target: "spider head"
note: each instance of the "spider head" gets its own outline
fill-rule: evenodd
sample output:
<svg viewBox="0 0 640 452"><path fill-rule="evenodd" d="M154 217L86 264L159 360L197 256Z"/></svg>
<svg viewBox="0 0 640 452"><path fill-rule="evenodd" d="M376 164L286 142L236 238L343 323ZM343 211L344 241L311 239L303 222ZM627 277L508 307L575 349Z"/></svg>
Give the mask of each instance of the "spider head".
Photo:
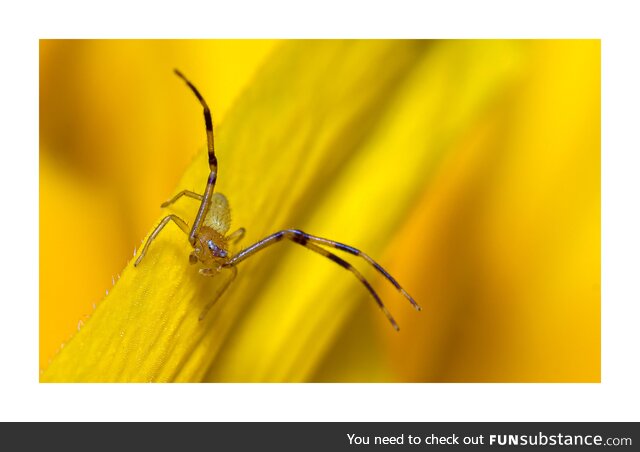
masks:
<svg viewBox="0 0 640 452"><path fill-rule="evenodd" d="M206 265L222 264L226 262L228 258L227 244L222 235L213 230L209 230L210 228L203 227L201 232L198 236L193 250L189 257L190 264L201 262Z"/></svg>

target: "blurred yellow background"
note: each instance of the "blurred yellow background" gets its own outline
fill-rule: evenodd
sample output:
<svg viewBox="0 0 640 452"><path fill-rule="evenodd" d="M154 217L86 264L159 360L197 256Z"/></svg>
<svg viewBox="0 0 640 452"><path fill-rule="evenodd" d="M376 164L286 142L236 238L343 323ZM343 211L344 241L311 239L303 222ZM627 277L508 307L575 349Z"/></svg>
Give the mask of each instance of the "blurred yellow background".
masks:
<svg viewBox="0 0 640 452"><path fill-rule="evenodd" d="M364 145L353 131L354 147L384 150L387 167L372 167L368 184L403 185L403 174L393 170L401 155L421 152L429 159L415 158L425 176L408 188L415 194L411 203L390 207L391 199L372 206L395 214L398 226L376 256L424 307L420 315L397 304L397 293L382 281L374 284L403 329L394 336L368 300L331 332L333 345L309 362L302 381L459 381L596 382L600 380L600 42L593 40L545 41L428 41L393 45L419 47L391 97L386 113L413 132L394 133L384 120L368 131ZM205 95L217 124L225 122L225 118L272 57L291 43L268 41L40 41L40 369L45 369L53 356L91 314L161 214L159 204L182 187L177 184L192 158L203 151L204 129L197 103L171 72L179 67ZM233 370L247 328L239 328L207 378L216 381L242 381L250 378ZM320 208L304 222L315 227L310 233L332 229L323 225L328 211L346 223L358 220L358 210L341 213L340 208ZM352 177L319 182L317 192L334 190L347 198ZM262 176L244 168L230 168L221 163L221 170L254 179ZM366 90L377 71L363 67L362 90ZM329 64L322 76L330 83L335 74ZM282 180L283 192L273 197L276 204L286 194L287 180ZM345 52L358 69L358 54ZM296 78L296 60L286 77ZM272 120L278 121L277 99ZM421 125L428 111L428 129Z"/></svg>

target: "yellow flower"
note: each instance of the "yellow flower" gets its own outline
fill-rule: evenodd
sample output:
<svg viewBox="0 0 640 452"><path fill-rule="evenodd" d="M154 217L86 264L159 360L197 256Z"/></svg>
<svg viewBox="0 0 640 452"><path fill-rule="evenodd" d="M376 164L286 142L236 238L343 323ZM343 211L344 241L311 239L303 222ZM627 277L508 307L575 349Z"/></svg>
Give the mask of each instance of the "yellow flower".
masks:
<svg viewBox="0 0 640 452"><path fill-rule="evenodd" d="M280 229L297 228L359 247L381 262L426 309L418 315L390 285L355 259L350 260L370 279L401 326L401 333L393 331L357 279L336 265L289 242L266 250L239 265L239 276L201 323L197 318L224 282L224 275L206 279L188 264L189 245L182 231L170 224L156 239L138 268L128 262L110 293L42 374L42 381L593 381L599 380L599 43L595 41L305 41L261 44L270 49L253 61L265 61L229 109L216 116L216 97L177 56L206 45L192 42L104 42L80 44L95 58L125 48L133 56L150 49L165 49L176 65L192 79L213 107L219 174L216 190L230 198L234 227L247 227L244 247ZM131 154L129 174L110 174L108 168L93 168L114 178L129 209L121 209L77 184L53 184L59 192L47 193L48 181L59 177L46 150L57 142L43 139L41 157L41 258L52 244L43 238L54 219L73 222L69 208L54 199L77 199L91 222L95 211L126 211L132 224L140 221L139 208L159 217L158 204L184 188L202 193L209 170L202 147L176 186L158 176L183 161L167 160L156 147L169 127L175 148L186 149L175 137L191 134L204 142L200 105L176 78L173 88L184 100L174 102L182 121L139 134L136 124L101 123L105 135L121 127L129 132L123 135L142 150ZM96 278L96 263L114 247L110 242L135 244L127 229L101 231L97 220L84 235L71 237L58 256L74 260L64 268L82 285L84 268ZM120 96L126 104L149 112L148 121L163 124L152 98L141 103ZM191 223L199 205L185 198L169 209ZM101 148L101 134L93 134L90 153L111 152ZM55 259L41 259L41 276L48 279ZM58 132L58 144L76 140L67 127ZM73 81L85 84L88 95L100 87L99 79ZM60 299L76 287L65 287L49 297ZM54 57L43 42L40 60ZM50 117L41 110L42 130ZM142 207L136 199L153 199Z"/></svg>

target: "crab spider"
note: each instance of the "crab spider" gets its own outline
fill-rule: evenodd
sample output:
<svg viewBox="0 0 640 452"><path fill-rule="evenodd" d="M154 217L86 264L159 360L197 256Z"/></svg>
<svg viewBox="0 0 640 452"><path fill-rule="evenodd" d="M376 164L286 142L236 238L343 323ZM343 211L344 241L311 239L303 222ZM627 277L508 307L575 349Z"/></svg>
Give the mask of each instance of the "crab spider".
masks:
<svg viewBox="0 0 640 452"><path fill-rule="evenodd" d="M193 84L179 71L175 70L176 75L183 79L203 106L207 140L208 156L210 171L203 195L188 190L184 190L160 206L167 207L183 197L188 197L200 201L199 209L191 227L183 219L173 214L166 216L153 231L133 265L137 267L145 256L151 243L169 222L175 223L188 237L189 242L193 249L189 256L189 263L194 264L200 263L204 266L198 271L203 275L212 276L224 269L232 271L232 276L219 292L215 300L208 304L200 316L201 321L209 309L228 287L235 278L238 264L262 250L283 240L288 240L304 247L332 261L353 274L370 293L395 330L399 330L398 325L372 286L357 269L345 260L325 248L331 248L360 257L372 266L390 282L412 305L416 310L421 311L420 306L416 302L386 270L364 252L345 244L309 234L297 229L281 230L270 235L233 255L229 252L229 244L239 241L244 235L245 229L241 228L227 235L230 229L230 211L228 201L222 193L214 193L218 168L214 147L213 126L209 108L205 100Z"/></svg>

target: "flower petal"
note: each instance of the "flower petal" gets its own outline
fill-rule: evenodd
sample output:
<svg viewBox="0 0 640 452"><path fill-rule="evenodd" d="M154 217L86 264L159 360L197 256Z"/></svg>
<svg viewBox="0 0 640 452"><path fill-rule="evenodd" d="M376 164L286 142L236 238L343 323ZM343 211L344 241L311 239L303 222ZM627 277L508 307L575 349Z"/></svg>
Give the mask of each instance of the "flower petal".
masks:
<svg viewBox="0 0 640 452"><path fill-rule="evenodd" d="M235 225L249 228L244 243L250 243L277 229L293 226L313 212L313 195L326 186L352 157L382 116L394 92L424 52L425 44L418 42L292 42L282 46L215 133L220 164L219 191L226 193L234 209ZM222 279L201 277L187 262L189 248L183 233L168 226L153 244L146 258L139 267L126 266L117 284L84 327L66 346L43 375L43 381L198 381L205 378L221 347L233 336L232 329L254 301L262 299L283 250L267 251L242 265L238 279L218 305L203 322L198 322L198 314L213 297ZM207 174L206 155L202 151L181 180L180 188L203 190ZM289 328L296 325L294 312L285 312L284 316L264 318L267 334L283 330L277 323L283 320ZM197 207L186 200L176 206L176 211L190 221ZM316 260L309 265L309 275L327 263ZM275 308L286 295L280 293L274 298ZM261 379L265 376L259 372L245 377ZM254 338L260 342L265 338L256 333ZM303 301L314 307L312 300Z"/></svg>

